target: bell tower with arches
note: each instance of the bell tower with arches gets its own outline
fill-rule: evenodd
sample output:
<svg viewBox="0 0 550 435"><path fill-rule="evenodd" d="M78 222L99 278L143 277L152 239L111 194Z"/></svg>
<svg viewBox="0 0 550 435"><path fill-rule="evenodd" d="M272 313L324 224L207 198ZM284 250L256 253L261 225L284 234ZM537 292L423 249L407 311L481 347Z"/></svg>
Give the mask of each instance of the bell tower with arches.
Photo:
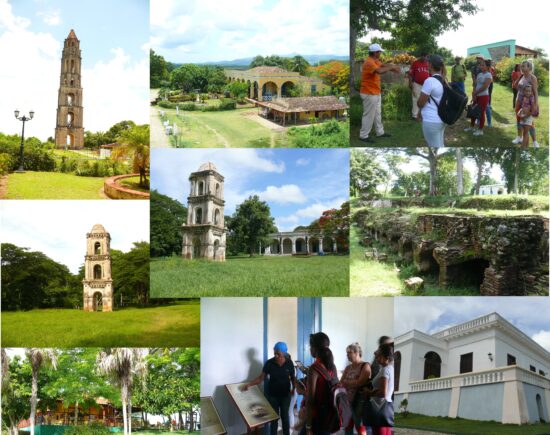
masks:
<svg viewBox="0 0 550 435"><path fill-rule="evenodd" d="M182 227L183 239L182 256L187 259L200 258L217 261L225 261L226 237L226 232L224 220L224 178L213 163L209 162L201 165L197 172L190 173L190 193L188 199L188 209L187 222Z"/></svg>
<svg viewBox="0 0 550 435"><path fill-rule="evenodd" d="M81 57L80 42L72 28L64 43L61 62L60 85L58 95L58 103L55 136L55 143L58 148L78 149L84 146L83 108L82 103L81 70Z"/></svg>
<svg viewBox="0 0 550 435"><path fill-rule="evenodd" d="M101 224L96 224L87 235L87 248L85 258L85 275L83 281L83 303L84 311L113 311L113 282L111 274L110 235Z"/></svg>

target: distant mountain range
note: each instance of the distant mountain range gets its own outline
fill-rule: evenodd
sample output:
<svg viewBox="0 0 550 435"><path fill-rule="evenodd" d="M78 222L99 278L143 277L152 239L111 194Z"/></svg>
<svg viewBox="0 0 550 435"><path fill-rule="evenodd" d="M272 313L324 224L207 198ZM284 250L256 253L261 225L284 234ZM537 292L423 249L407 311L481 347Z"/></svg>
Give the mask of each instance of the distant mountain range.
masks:
<svg viewBox="0 0 550 435"><path fill-rule="evenodd" d="M202 62L197 64L204 65L214 65L224 67L239 67L248 66L252 61L255 57L249 57L247 58L243 58L232 60L212 62ZM302 55L310 64L314 65L322 61L328 61L333 60L342 61L346 62L349 61L349 56L334 55L326 54L321 55ZM300 54L289 54L287 55L281 55L281 57L290 58ZM180 65L182 64L178 63L176 66Z"/></svg>

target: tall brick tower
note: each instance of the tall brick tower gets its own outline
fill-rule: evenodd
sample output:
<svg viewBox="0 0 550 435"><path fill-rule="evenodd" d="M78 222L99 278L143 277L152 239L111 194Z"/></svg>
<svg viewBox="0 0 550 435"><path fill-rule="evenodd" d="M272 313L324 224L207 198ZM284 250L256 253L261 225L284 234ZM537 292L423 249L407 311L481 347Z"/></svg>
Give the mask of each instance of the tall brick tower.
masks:
<svg viewBox="0 0 550 435"><path fill-rule="evenodd" d="M65 39L61 62L60 84L58 96L58 101L57 116L55 134L55 143L58 148L66 148L75 149L82 148L84 144L83 111L82 100L81 73L81 57L80 42L72 28L67 38Z"/></svg>

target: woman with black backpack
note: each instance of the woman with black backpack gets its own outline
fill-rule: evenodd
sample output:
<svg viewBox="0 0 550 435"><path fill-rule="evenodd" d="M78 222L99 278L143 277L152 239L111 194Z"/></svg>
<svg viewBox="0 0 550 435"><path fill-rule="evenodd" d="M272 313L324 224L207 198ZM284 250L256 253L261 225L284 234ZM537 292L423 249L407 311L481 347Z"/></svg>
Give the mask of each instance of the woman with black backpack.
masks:
<svg viewBox="0 0 550 435"><path fill-rule="evenodd" d="M310 335L310 348L311 356L316 359L313 364L309 367L307 379L306 408L306 422L300 433L302 435L326 435L338 431L340 427L333 402L330 380L337 377L337 372L334 362L334 358L330 348L330 340L328 336L321 332Z"/></svg>

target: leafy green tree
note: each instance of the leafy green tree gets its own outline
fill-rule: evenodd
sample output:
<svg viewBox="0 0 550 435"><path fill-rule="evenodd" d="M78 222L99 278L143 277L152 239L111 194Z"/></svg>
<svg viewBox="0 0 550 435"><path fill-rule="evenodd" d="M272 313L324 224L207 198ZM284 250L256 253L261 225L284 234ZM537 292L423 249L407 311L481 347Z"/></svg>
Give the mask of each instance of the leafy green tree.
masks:
<svg viewBox="0 0 550 435"><path fill-rule="evenodd" d="M355 196L362 195L368 198L373 198L378 196L378 186L384 183L388 175L387 171L383 167L377 151L372 149L366 149L364 150L352 150L350 157L350 180L351 196Z"/></svg>
<svg viewBox="0 0 550 435"><path fill-rule="evenodd" d="M32 371L30 419L30 434L34 435L35 425L36 408L38 400L38 379L41 368L47 368L51 367L55 370L57 366L57 356L55 350L50 348L27 348L25 353L30 363Z"/></svg>
<svg viewBox="0 0 550 435"><path fill-rule="evenodd" d="M251 257L257 252L260 242L265 246L268 242L268 234L274 231L274 220L271 215L269 206L266 202L260 201L259 196L255 195L250 197L238 206L228 226L233 238L234 236L240 245L245 247Z"/></svg>
<svg viewBox="0 0 550 435"><path fill-rule="evenodd" d="M133 242L134 247L128 253L120 253L120 256L112 257L112 270L113 280L117 283L115 286L115 299L117 299L117 295L122 295L126 300L141 306L147 305L149 301L149 277L150 247L148 242Z"/></svg>
<svg viewBox="0 0 550 435"><path fill-rule="evenodd" d="M116 142L121 133L126 130L130 129L136 125L134 121L128 120L123 120L111 126L109 130L105 134L107 143L112 143Z"/></svg>
<svg viewBox="0 0 550 435"><path fill-rule="evenodd" d="M305 75L310 65L309 63L303 56L297 55L292 58L288 60L287 65L288 70L293 72L297 72L301 75Z"/></svg>
<svg viewBox="0 0 550 435"><path fill-rule="evenodd" d="M313 233L318 235L332 237L336 239L338 246L343 247L344 251L348 252L349 248L350 209L350 204L348 200L338 209L332 209L323 212L321 217L310 224L309 228Z"/></svg>
<svg viewBox="0 0 550 435"><path fill-rule="evenodd" d="M532 148L526 149L517 148L504 148L500 165L503 172L507 187L508 193L527 193L535 195L548 195L548 150L543 148L538 149Z"/></svg>
<svg viewBox="0 0 550 435"><path fill-rule="evenodd" d="M187 216L187 208L180 202L160 193L153 189L150 196L151 242L151 257L169 256L173 254L180 254L182 247L182 239L181 226L186 222Z"/></svg>
<svg viewBox="0 0 550 435"><path fill-rule="evenodd" d="M161 82L164 81L169 80L168 64L162 56L157 54L151 49L150 52L150 88L157 88L161 86Z"/></svg>
<svg viewBox="0 0 550 435"><path fill-rule="evenodd" d="M150 154L150 138L149 125L136 125L121 131L117 138L119 146L114 149L112 155L113 159L118 160L122 160L130 158L132 160L133 170L138 173L140 178L139 185L145 188L149 188L149 183L147 179L147 173L149 172Z"/></svg>
<svg viewBox="0 0 550 435"><path fill-rule="evenodd" d="M476 178L474 191L475 195L479 195L481 183L484 176L488 175L489 170L493 164L497 164L501 162L503 157L503 149L492 147L477 147L473 148L465 148L462 153L467 157L469 157L474 160L477 168Z"/></svg>
<svg viewBox="0 0 550 435"><path fill-rule="evenodd" d="M44 387L44 393L50 397L57 398L62 398L64 406L67 408L73 404L75 408L74 413L74 424L78 424L78 417L79 407L86 411L91 406L96 404L96 398L102 397L107 399L114 403L120 400L118 393L115 388L102 377L97 374L95 370L95 362L98 350L94 348L74 348L70 349L63 349L57 359L57 369L52 375L50 380Z"/></svg>
<svg viewBox="0 0 550 435"><path fill-rule="evenodd" d="M23 362L19 356L15 356L11 361L2 347L2 394L1 398L2 402L2 431L7 430L9 435L18 435L17 425L21 420L30 417L31 378L26 374L31 370L27 372L23 366Z"/></svg>
<svg viewBox="0 0 550 435"><path fill-rule="evenodd" d="M248 85L247 83L239 82L232 82L227 86L227 90L231 93L232 96L236 98L241 99L247 96L248 96Z"/></svg>

